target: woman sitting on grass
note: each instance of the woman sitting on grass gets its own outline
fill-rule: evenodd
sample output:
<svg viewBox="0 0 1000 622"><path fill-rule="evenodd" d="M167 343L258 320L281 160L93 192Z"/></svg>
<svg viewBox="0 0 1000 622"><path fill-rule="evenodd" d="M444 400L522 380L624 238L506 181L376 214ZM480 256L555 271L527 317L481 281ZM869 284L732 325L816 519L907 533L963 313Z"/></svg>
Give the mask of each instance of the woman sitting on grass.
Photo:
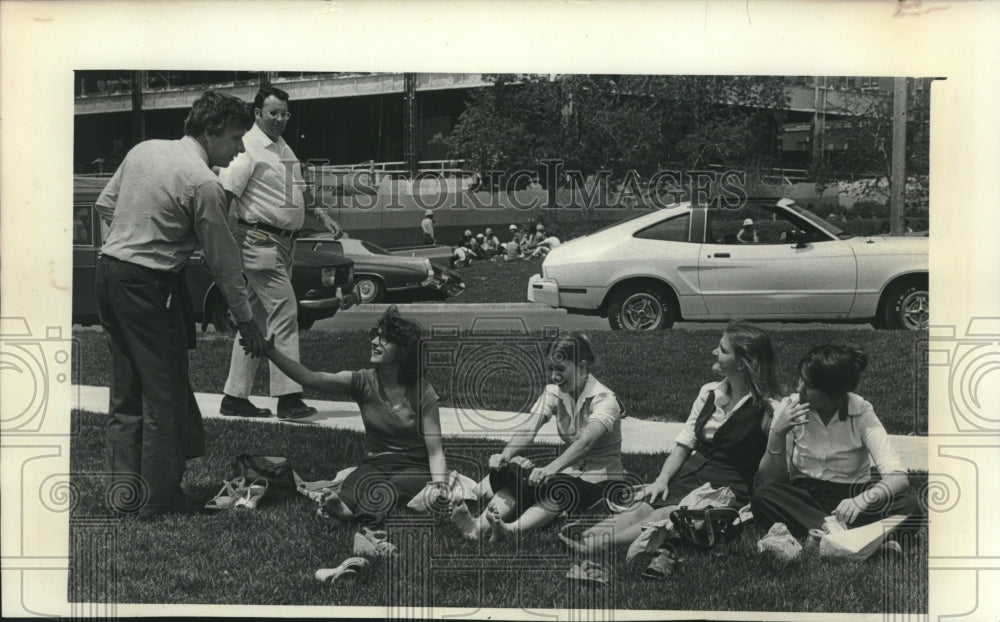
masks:
<svg viewBox="0 0 1000 622"><path fill-rule="evenodd" d="M784 522L794 536L803 537L813 528L821 529L827 517L832 515L845 527L855 527L871 523L890 515L914 515L919 509L911 493L907 475L870 403L852 392L857 386L869 360L864 352L849 346L825 345L814 348L800 361L798 392L785 400L774 419L769 435L767 449L760 466L761 485L753 494L752 507L755 518L765 527L777 522ZM871 483L870 465L873 461L882 477L878 483Z"/></svg>
<svg viewBox="0 0 1000 622"><path fill-rule="evenodd" d="M392 509L409 501L432 480L444 487L447 477L446 463L442 445L437 394L429 383L419 376L418 355L420 328L414 322L403 319L394 305L387 309L369 334L372 369L328 373L312 371L274 350L272 335L266 356L283 372L305 387L332 394L349 394L359 406L364 427L368 452L365 461L345 479L339 495L329 494L324 505L324 510L338 520L360 524L365 538L373 533L370 527L381 524Z"/></svg>
<svg viewBox="0 0 1000 622"><path fill-rule="evenodd" d="M605 543L623 544L633 542L641 532L643 522L667 519L683 498L706 483L716 488L729 487L735 495L735 509L749 502L752 483L766 446L774 399L780 392L775 376L775 355L770 338L764 331L743 322L732 322L725 329L717 347L712 351L715 359L711 370L723 375L724 379L703 385L691 410L685 426L677 435L674 448L668 455L656 480L643 488L637 503L624 512L616 514L585 531L578 542L560 534L561 539L570 547L581 552L595 551Z"/></svg>
<svg viewBox="0 0 1000 622"><path fill-rule="evenodd" d="M604 499L607 487L622 479L620 420L623 412L617 396L591 374L595 359L590 340L578 332L555 339L548 349L546 360L550 382L531 409L532 417L523 429L516 432L503 451L489 458L489 482L494 494L487 508L478 518L474 518L463 501L455 501L451 518L467 538L477 540L489 529L492 541L502 540L515 533L535 530L550 523L563 512L570 513L590 507ZM518 454L530 445L541 426L554 416L565 447L561 454L546 466L538 466Z"/></svg>

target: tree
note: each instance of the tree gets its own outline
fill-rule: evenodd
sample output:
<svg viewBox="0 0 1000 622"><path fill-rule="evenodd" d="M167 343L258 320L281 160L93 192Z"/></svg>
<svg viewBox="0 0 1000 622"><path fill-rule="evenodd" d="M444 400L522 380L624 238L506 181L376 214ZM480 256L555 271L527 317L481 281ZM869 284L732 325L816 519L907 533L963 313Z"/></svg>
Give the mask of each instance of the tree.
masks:
<svg viewBox="0 0 1000 622"><path fill-rule="evenodd" d="M861 198L881 202L888 199L891 193L890 172L892 156L893 94L891 89L866 91L862 96L850 99L841 107L827 111L839 116L838 129L845 139L845 149L829 151L825 156L820 179L857 179L855 195ZM907 205L911 207L926 208L927 204L929 161L929 100L931 79L917 78L910 81L907 109L906 169L909 181L905 192Z"/></svg>
<svg viewBox="0 0 1000 622"><path fill-rule="evenodd" d="M446 145L452 158L464 158L467 167L476 170L535 170L543 159L562 159L567 169L589 174L608 169L615 180L631 169L646 177L661 169L690 170L715 165L755 170L776 164L778 153L776 143L786 104L783 78L734 76L538 75L484 75L493 86L472 91L467 107L450 135L438 139Z"/></svg>

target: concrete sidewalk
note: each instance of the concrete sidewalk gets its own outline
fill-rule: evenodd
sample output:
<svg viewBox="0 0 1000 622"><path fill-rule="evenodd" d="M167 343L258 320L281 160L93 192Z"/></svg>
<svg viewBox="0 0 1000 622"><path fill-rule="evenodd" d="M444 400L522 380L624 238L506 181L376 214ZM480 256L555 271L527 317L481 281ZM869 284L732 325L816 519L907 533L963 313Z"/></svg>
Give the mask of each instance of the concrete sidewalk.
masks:
<svg viewBox="0 0 1000 622"><path fill-rule="evenodd" d="M527 414L497 411L471 410L441 407L442 434L452 442L457 442L487 439L506 442L514 431L527 420ZM308 404L317 408L319 412L310 418L285 422L274 417L247 419L219 415L222 394L195 393L204 419L222 419L240 424L247 421L289 425L306 425L364 431L358 407L354 402L307 400ZM683 424L679 422L656 422L627 417L622 422L622 452L627 453L655 453L668 451L673 445L673 440ZM893 435L889 436L905 467L912 470L928 470L927 437ZM107 412L109 400L109 388L74 384L74 391L79 390L79 409L98 413ZM551 421L542 427L535 440L541 443L555 444L560 442L555 426L555 421ZM256 405L274 409L274 399L255 397Z"/></svg>

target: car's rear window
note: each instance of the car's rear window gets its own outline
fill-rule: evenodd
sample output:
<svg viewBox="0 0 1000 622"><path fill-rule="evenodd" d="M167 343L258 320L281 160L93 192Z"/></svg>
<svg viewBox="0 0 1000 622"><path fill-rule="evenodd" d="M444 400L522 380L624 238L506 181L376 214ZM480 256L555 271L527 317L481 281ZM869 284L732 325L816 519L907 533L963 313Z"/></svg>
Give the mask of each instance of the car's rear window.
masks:
<svg viewBox="0 0 1000 622"><path fill-rule="evenodd" d="M653 240L677 242L687 242L689 239L688 235L690 222L690 211L662 221L650 226L635 233L633 237Z"/></svg>
<svg viewBox="0 0 1000 622"><path fill-rule="evenodd" d="M373 254L380 255L389 255L392 254L380 247L376 245L369 242L362 241L361 244L364 248Z"/></svg>

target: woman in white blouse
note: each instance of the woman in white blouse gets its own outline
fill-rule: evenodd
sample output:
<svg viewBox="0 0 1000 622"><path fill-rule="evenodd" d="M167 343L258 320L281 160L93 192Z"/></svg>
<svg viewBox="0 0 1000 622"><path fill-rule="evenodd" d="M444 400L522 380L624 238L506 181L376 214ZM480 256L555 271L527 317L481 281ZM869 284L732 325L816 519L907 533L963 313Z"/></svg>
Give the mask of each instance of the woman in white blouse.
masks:
<svg viewBox="0 0 1000 622"><path fill-rule="evenodd" d="M752 507L755 518L765 526L778 522L785 523L793 535L803 537L812 529L821 529L827 517L832 515L845 527L857 527L891 515L913 515L919 510L910 489L907 475L870 403L852 392L857 386L869 359L864 352L849 346L825 345L814 348L800 361L798 392L784 400L775 417L769 434L767 450L760 464L761 485L753 493ZM877 483L872 483L871 470L872 462L882 476Z"/></svg>
<svg viewBox="0 0 1000 622"><path fill-rule="evenodd" d="M658 476L653 483L645 485L636 502L627 511L616 514L587 530L579 542L563 537L568 546L582 552L596 550L609 540L616 544L632 542L640 533L644 522L666 519L684 497L707 482L714 488L730 487L735 497L734 508L741 507L749 501L751 486L766 445L774 398L781 394L775 376L775 353L767 332L739 321L728 324L713 354L715 358L711 369L724 378L702 386L690 412L686 425L678 434Z"/></svg>
<svg viewBox="0 0 1000 622"><path fill-rule="evenodd" d="M554 340L549 346L546 361L549 382L531 409L532 417L515 433L502 452L489 457L489 482L494 495L480 517L473 517L464 502L453 502L452 519L466 538L478 539L490 530L490 541L502 540L515 533L531 531L549 524L561 514L571 514L602 502L609 494L609 488L622 485L623 469L621 459L621 419L623 410L615 393L598 381L592 373L596 358L590 340L583 333L571 332ZM544 423L554 418L563 446L560 455L543 467L518 454L529 446Z"/></svg>

